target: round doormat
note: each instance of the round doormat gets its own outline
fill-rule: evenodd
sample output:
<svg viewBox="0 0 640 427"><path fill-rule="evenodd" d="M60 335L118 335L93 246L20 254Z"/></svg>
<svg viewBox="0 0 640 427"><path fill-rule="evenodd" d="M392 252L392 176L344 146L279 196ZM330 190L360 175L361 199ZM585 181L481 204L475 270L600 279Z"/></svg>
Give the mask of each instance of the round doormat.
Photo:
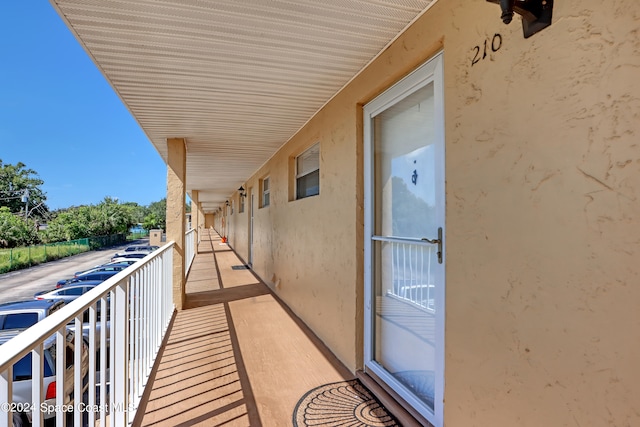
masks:
<svg viewBox="0 0 640 427"><path fill-rule="evenodd" d="M297 404L293 416L293 427L329 426L378 427L401 426L395 419L357 379L349 381L328 384L313 389L304 395Z"/></svg>

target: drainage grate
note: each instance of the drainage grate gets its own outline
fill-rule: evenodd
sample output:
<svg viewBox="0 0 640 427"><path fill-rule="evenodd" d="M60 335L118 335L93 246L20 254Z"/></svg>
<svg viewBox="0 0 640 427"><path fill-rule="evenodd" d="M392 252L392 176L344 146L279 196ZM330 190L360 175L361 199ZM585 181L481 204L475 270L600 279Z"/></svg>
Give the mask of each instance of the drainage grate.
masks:
<svg viewBox="0 0 640 427"><path fill-rule="evenodd" d="M241 270L250 268L247 266L249 265L236 265L231 267L233 268L231 269L236 270Z"/></svg>

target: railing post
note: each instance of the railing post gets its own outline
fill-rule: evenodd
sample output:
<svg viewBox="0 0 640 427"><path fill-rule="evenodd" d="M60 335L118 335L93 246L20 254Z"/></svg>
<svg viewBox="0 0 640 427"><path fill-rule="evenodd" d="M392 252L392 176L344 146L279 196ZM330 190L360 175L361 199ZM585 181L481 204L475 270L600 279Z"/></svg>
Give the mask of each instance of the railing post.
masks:
<svg viewBox="0 0 640 427"><path fill-rule="evenodd" d="M112 297L115 299L114 310L111 314L111 328L112 336L109 344L113 347L115 357L111 368L114 372L112 387L113 405L111 415L112 425L119 427L123 427L127 425L127 412L129 408L128 389L128 379L129 375L128 364L129 360L128 349L128 309L127 282L123 280L114 290Z"/></svg>
<svg viewBox="0 0 640 427"><path fill-rule="evenodd" d="M12 383L13 371L12 367L10 367L3 372L0 372L0 402L11 402L13 393L12 388ZM0 411L0 427L9 427L11 424L11 411Z"/></svg>

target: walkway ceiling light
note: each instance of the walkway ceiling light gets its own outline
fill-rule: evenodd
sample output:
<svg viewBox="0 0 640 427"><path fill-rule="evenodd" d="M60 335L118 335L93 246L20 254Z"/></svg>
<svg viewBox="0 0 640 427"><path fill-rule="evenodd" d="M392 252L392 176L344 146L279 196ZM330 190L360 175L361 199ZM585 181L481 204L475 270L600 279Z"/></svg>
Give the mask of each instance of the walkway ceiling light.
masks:
<svg viewBox="0 0 640 427"><path fill-rule="evenodd" d="M240 197L242 198L246 197L246 193L244 187L242 186L238 189Z"/></svg>
<svg viewBox="0 0 640 427"><path fill-rule="evenodd" d="M509 24L511 21L515 12L522 16L523 33L525 38L529 37L547 27L551 25L553 5L553 0L486 0L489 2L500 4L502 11L501 18L505 24Z"/></svg>

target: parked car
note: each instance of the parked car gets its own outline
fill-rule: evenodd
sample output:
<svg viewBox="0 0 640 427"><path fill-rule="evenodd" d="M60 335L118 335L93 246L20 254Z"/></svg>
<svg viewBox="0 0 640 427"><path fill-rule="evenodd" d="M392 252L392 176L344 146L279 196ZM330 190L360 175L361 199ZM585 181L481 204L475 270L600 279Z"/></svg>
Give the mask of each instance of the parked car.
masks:
<svg viewBox="0 0 640 427"><path fill-rule="evenodd" d="M13 365L12 403L21 404L28 408L32 401L32 356L30 352ZM46 408L53 408L56 403L56 339L55 334L43 342L43 348L44 374L42 387L45 395L43 403L46 404ZM68 331L66 337L66 348L65 355L66 363L64 376L65 396L63 400L65 405L73 405L74 368L74 332ZM88 386L88 348L85 342L81 340L83 346L81 354L81 376L85 379L84 383L83 395ZM32 421L32 415L30 411L16 413L13 417L14 426L30 425ZM22 330L0 331L0 346L23 331ZM57 414L53 411L44 411L43 416L45 420L53 418Z"/></svg>
<svg viewBox="0 0 640 427"><path fill-rule="evenodd" d="M135 258L115 258L115 259L105 264L104 264L100 266L105 266L117 264L125 264L130 266L130 265L134 264L140 260L141 259Z"/></svg>
<svg viewBox="0 0 640 427"><path fill-rule="evenodd" d="M6 330L17 329L22 330L30 327L57 311L67 303L63 300L57 299L30 300L0 304L0 330ZM89 340L89 332L90 328L89 319L89 313L87 310L83 319L83 336L88 343ZM99 349L100 345L99 337L102 322L98 321L95 326L96 332L96 349ZM75 321L68 324L68 329L75 332ZM109 323L107 319L107 344L109 336Z"/></svg>
<svg viewBox="0 0 640 427"><path fill-rule="evenodd" d="M33 300L5 303L0 305L0 330L17 329L25 329L35 324L39 321L50 315L65 305L65 301L52 299L41 299L39 300Z"/></svg>
<svg viewBox="0 0 640 427"><path fill-rule="evenodd" d="M42 291L35 294L33 298L37 300L54 299L62 300L68 303L76 299L80 296L102 283L102 280L94 280L90 281L83 281L66 285L63 287L47 291Z"/></svg>
<svg viewBox="0 0 640 427"><path fill-rule="evenodd" d="M75 278L91 273L111 271L119 271L123 270L131 265L127 263L111 263L108 265L103 265L97 266L87 270L81 271L75 273L74 278Z"/></svg>
<svg viewBox="0 0 640 427"><path fill-rule="evenodd" d="M111 261L117 260L130 259L134 259L139 260L147 256L150 253L144 252L129 252L131 253L115 254L117 255L113 257L112 256Z"/></svg>
<svg viewBox="0 0 640 427"><path fill-rule="evenodd" d="M119 258L114 258L109 262L112 263L117 264L126 263L130 265L132 265L141 260L141 258L135 258L117 257Z"/></svg>
<svg viewBox="0 0 640 427"><path fill-rule="evenodd" d="M121 256L132 253L144 253L148 254L158 249L160 246L146 245L132 245L127 247L122 251L115 254L112 258L120 257Z"/></svg>
<svg viewBox="0 0 640 427"><path fill-rule="evenodd" d="M65 286L71 284L77 283L85 281L99 281L101 282L106 280L119 273L121 271L99 271L85 274L69 279L61 280L56 283L56 288L60 288Z"/></svg>

